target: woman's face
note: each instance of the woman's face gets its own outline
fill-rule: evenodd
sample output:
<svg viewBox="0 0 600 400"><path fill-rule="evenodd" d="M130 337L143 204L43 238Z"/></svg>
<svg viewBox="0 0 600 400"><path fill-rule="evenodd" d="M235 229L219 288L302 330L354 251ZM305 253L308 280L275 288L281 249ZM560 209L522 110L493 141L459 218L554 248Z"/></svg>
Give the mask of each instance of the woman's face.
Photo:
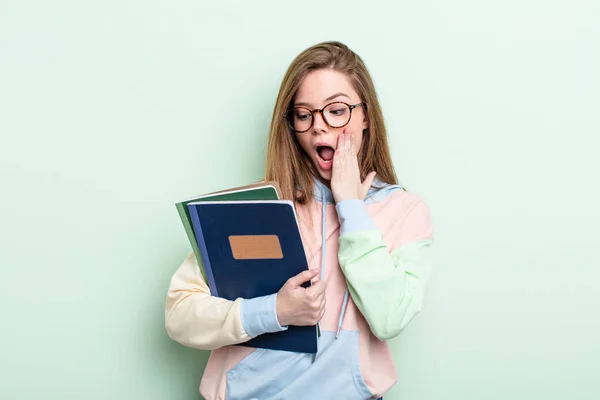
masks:
<svg viewBox="0 0 600 400"><path fill-rule="evenodd" d="M334 150L338 147L338 138L343 134L352 134L357 154L362 143L362 131L367 128L366 114L362 104L350 111L344 104L332 104L322 111L331 125L338 126L344 124L351 115L349 123L342 127L331 127L325 122L321 113L315 111L312 116L312 126L305 132L296 134L298 141L323 179L331 181ZM303 130L310 126L311 118L309 110L322 109L331 103L342 102L351 106L361 104L361 99L354 89L349 79L345 74L331 70L319 70L309 73L304 79L295 96L293 107L303 107L294 109L292 120L298 130Z"/></svg>

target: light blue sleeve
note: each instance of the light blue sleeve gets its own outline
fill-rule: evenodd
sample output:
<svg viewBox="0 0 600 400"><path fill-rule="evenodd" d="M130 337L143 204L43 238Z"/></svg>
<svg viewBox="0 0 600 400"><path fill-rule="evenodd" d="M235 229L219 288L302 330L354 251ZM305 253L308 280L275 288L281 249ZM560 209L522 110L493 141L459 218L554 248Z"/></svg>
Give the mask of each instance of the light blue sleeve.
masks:
<svg viewBox="0 0 600 400"><path fill-rule="evenodd" d="M343 235L346 233L363 230L369 230L376 229L376 227L366 208L364 201L357 199L350 199L348 200L344 200L336 204L336 209L341 228L340 234Z"/></svg>
<svg viewBox="0 0 600 400"><path fill-rule="evenodd" d="M251 299L243 299L241 303L240 312L242 325L247 334L252 337L255 337L265 333L270 333L287 330L287 326L283 328L279 323L276 312L276 301L277 293L271 295L259 297Z"/></svg>

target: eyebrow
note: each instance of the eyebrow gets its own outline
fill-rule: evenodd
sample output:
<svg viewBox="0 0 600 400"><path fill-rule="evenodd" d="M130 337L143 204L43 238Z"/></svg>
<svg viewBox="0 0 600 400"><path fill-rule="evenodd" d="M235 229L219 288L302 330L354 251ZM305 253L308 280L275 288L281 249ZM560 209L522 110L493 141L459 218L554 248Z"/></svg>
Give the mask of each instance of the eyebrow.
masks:
<svg viewBox="0 0 600 400"><path fill-rule="evenodd" d="M339 92L325 99L324 102L327 102L341 96L347 97L349 100L350 98L347 94L340 92ZM296 101L295 106L306 106L310 108L310 104L309 104L305 102L297 102Z"/></svg>

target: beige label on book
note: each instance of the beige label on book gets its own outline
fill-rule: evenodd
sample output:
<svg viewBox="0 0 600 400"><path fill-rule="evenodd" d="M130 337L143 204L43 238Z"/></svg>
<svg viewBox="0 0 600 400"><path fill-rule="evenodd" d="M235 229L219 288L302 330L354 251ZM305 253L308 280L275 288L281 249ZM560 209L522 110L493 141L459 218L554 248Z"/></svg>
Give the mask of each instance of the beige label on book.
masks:
<svg viewBox="0 0 600 400"><path fill-rule="evenodd" d="M250 259L279 259L283 258L282 251L278 236L274 235L237 235L228 237L234 258L239 260Z"/></svg>

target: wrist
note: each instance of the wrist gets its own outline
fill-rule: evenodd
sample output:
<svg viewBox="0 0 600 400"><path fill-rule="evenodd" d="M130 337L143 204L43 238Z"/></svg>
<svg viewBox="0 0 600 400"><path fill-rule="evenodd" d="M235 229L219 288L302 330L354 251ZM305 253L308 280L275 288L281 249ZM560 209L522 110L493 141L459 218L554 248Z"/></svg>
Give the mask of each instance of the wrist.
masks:
<svg viewBox="0 0 600 400"><path fill-rule="evenodd" d="M289 321L287 319L286 314L284 311L283 301L282 301L281 297L278 292L276 296L276 315L279 325L283 327L283 326L287 326L289 325Z"/></svg>
<svg viewBox="0 0 600 400"><path fill-rule="evenodd" d="M248 299L242 299L240 307L240 316L243 329L249 336L254 337L267 333L277 332L287 329L279 324L276 314L276 294L264 296Z"/></svg>
<svg viewBox="0 0 600 400"><path fill-rule="evenodd" d="M345 195L339 196L339 197L334 195L334 200L336 204L337 204L344 201L351 200L359 200L361 199L357 195L351 196L353 195Z"/></svg>

